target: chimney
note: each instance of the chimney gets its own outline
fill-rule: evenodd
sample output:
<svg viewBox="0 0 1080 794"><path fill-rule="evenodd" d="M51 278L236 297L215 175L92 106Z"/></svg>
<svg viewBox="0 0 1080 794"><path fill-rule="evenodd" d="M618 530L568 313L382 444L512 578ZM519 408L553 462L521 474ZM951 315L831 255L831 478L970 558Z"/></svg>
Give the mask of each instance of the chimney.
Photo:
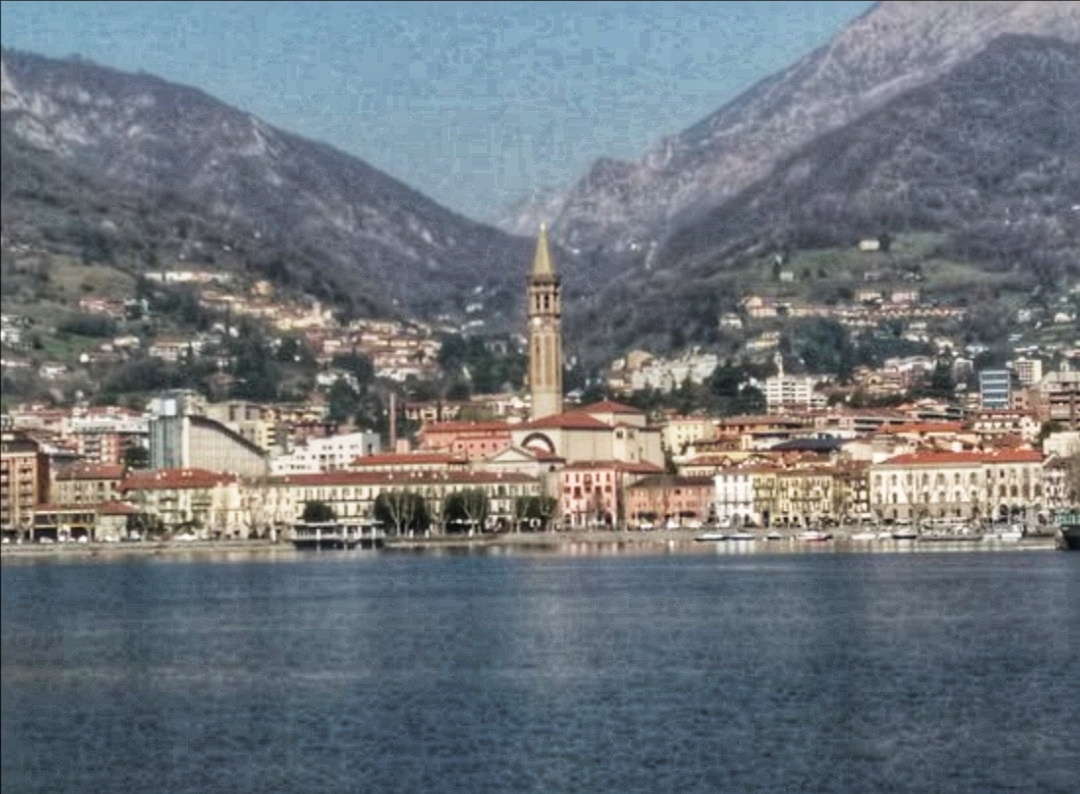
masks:
<svg viewBox="0 0 1080 794"><path fill-rule="evenodd" d="M389 414L389 446L391 450L396 450L397 446L396 419L396 393L391 391L390 395Z"/></svg>

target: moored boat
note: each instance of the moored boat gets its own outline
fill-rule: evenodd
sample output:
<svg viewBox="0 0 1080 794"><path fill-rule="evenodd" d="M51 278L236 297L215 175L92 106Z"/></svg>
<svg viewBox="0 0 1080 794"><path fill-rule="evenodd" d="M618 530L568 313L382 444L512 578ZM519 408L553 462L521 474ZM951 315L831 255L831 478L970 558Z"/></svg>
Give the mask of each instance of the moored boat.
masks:
<svg viewBox="0 0 1080 794"><path fill-rule="evenodd" d="M1057 548L1061 550L1075 550L1080 551L1080 510L1071 510L1057 516L1058 531L1056 541Z"/></svg>
<svg viewBox="0 0 1080 794"><path fill-rule="evenodd" d="M1023 539L1025 533L1022 527L1014 526L991 533L986 537L990 540L1012 543L1018 542Z"/></svg>
<svg viewBox="0 0 1080 794"><path fill-rule="evenodd" d="M944 532L937 531L921 534L916 538L920 542L977 542L982 541L984 536L980 533Z"/></svg>
<svg viewBox="0 0 1080 794"><path fill-rule="evenodd" d="M820 542L827 541L832 539L832 534L821 530L805 530L796 535L797 540L808 542Z"/></svg>
<svg viewBox="0 0 1080 794"><path fill-rule="evenodd" d="M1059 547L1063 550L1080 550L1080 525L1061 529L1060 536Z"/></svg>
<svg viewBox="0 0 1080 794"><path fill-rule="evenodd" d="M694 541L725 541L729 538L727 534L719 532L706 532L694 537Z"/></svg>

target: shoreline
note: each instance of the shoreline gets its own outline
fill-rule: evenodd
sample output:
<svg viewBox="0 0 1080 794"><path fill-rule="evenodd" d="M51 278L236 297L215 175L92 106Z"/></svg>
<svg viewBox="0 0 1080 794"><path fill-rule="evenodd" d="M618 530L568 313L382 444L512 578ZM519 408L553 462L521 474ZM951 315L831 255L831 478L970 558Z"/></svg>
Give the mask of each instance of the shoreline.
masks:
<svg viewBox="0 0 1080 794"><path fill-rule="evenodd" d="M591 547L642 550L684 548L730 550L742 552L813 550L855 552L889 551L983 551L1056 550L1055 536L1038 536L1010 542L987 538L977 541L920 541L885 539L870 541L853 541L843 531L824 543L800 541L790 535L780 540L767 540L762 536L753 541L725 540L698 540L701 530L678 529L647 531L587 531L516 533L474 536L396 537L387 539L380 551L471 550L506 548L556 550L567 546L578 550ZM31 559L105 559L135 556L212 556L224 553L265 554L307 554L312 552L296 550L290 541L247 540L149 541L111 543L7 544L0 547L0 563ZM362 550L336 550L343 555ZM334 549L315 553L335 553Z"/></svg>

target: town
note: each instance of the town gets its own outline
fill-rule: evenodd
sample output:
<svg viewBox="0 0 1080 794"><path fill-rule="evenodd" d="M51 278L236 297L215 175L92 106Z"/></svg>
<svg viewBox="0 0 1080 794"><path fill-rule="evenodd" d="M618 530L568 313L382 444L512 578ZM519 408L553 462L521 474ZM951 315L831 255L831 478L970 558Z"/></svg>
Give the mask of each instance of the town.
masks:
<svg viewBox="0 0 1080 794"><path fill-rule="evenodd" d="M1055 516L1075 502L1080 488L1080 349L1057 345L1051 350L1018 346L1007 366L976 368L978 349L933 336L934 322L962 320L965 309L924 304L915 285L888 290L870 283L846 304L816 305L755 294L742 299L740 312L722 315L719 325L733 330L764 319L818 317L863 330L901 320L906 337L948 350L947 392L920 396L915 387L942 372L942 356L915 355L886 358L879 367L856 367L844 385L822 374L786 374L778 330L764 331L748 340L746 348L772 360L771 374L744 383L758 396L755 412L716 414L636 407L635 393L669 393L709 381L727 362L697 348L671 360L637 350L612 362L600 400L564 387L561 281L542 228L527 285L528 393L479 394L463 399L407 400L390 391L383 433L338 415L326 394L338 381L357 386L349 369L329 365L318 375L322 391L293 402L209 398L193 389L162 389L143 407L79 403L61 408L33 402L13 406L2 414L2 527L4 544L116 542L150 538L185 540L261 539L286 542L312 521L375 524L391 536L734 527L749 530L828 528L839 526L1007 528L1010 532L1049 534ZM191 338L156 337L145 357L174 363L213 357L222 336L235 335L235 318L256 317L280 333L299 334L323 365L362 355L384 381L401 383L434 374L440 357L437 327L356 320L343 327L321 305L276 303L271 283L259 280L243 295L227 289L231 277L195 269L147 273L148 282L194 284L200 306L230 318ZM147 314L147 300L88 296L78 302L83 316L111 322ZM141 343L137 336L117 337L81 354L83 363L121 359ZM27 322L5 314L2 340L7 351L27 350ZM1064 310L1047 323L1075 331L1074 316ZM5 354L5 373L26 360ZM794 278L776 262L779 284ZM865 240L859 250L876 251L877 240ZM41 377L63 377L60 368Z"/></svg>

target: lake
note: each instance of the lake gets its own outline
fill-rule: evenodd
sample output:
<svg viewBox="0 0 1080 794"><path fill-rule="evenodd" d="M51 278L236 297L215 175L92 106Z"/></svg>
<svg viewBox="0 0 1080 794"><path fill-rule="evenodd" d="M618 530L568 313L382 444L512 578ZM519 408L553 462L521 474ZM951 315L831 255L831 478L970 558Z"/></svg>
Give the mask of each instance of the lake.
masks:
<svg viewBox="0 0 1080 794"><path fill-rule="evenodd" d="M504 549L495 551L284 553L267 557L239 553L196 559L35 560L2 567L2 784L4 792L1016 792L1075 792L1080 773L1076 661L1080 638L1080 554L1051 552L874 554L870 553L565 553Z"/></svg>

